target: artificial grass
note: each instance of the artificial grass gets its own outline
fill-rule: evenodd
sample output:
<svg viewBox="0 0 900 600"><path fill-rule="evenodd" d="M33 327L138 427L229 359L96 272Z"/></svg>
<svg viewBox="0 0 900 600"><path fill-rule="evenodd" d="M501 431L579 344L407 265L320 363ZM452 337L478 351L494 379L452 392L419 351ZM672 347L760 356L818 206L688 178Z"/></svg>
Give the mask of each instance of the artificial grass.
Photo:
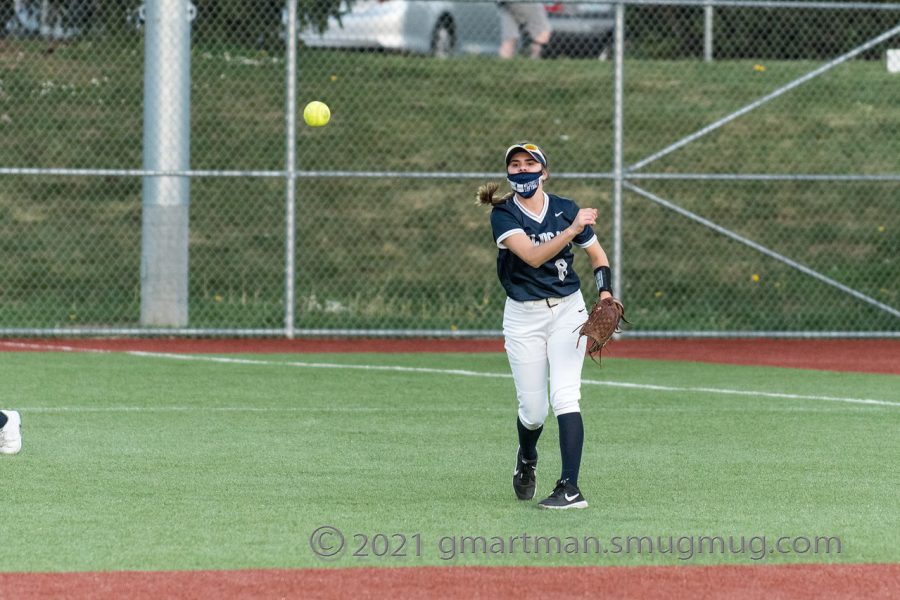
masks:
<svg viewBox="0 0 900 600"><path fill-rule="evenodd" d="M0 459L4 491L0 571L38 571L469 564L715 564L745 562L893 562L900 560L893 466L900 447L900 407L693 391L697 387L899 402L894 376L608 359L600 370L586 364L585 380L678 388L673 391L585 384L582 404L587 434L580 485L592 506L587 511L547 512L513 498L510 481L515 445L515 398L504 355L321 355L246 357L254 363L193 361L120 354L3 354L2 405L23 411L25 446L21 455ZM836 536L842 552L751 555L705 551L691 555L616 551L611 540L631 536L757 538ZM448 557L437 545L448 536L522 536L596 536L606 553L504 552ZM549 419L541 441L538 495L548 494L559 469L555 421ZM311 533L324 524L343 531L348 553L328 561L315 556L308 545ZM468 370L502 375L482 377L436 372L335 368L321 363ZM397 552L401 537L406 536L405 556L375 556L372 550ZM369 539L368 556L351 556L364 545L362 535ZM320 363L318 367L301 367L267 363Z"/></svg>

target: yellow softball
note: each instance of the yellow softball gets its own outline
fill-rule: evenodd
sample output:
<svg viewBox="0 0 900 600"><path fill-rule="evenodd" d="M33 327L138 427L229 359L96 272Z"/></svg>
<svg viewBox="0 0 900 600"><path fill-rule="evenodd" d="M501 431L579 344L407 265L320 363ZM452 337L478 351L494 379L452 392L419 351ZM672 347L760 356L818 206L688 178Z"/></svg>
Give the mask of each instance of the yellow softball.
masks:
<svg viewBox="0 0 900 600"><path fill-rule="evenodd" d="M318 101L312 101L307 104L304 109L303 114L304 121L311 127L318 127L326 125L329 122L331 114L329 107L325 103Z"/></svg>

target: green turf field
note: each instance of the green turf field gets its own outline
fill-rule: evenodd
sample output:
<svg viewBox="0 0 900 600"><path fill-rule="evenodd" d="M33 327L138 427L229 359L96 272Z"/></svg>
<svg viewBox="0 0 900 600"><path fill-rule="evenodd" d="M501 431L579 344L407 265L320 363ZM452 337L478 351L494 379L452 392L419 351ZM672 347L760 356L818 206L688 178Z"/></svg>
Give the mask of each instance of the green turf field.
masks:
<svg viewBox="0 0 900 600"><path fill-rule="evenodd" d="M1 405L22 411L25 445L21 455L1 459L0 571L351 566L406 566L432 564L714 564L764 562L900 562L900 508L897 503L896 457L900 454L900 398L896 376L610 359L600 368L586 364L583 406L587 433L580 486L592 506L585 511L547 512L514 499L510 482L515 446L513 386L504 355L263 355L222 358L114 354L2 353ZM667 553L624 551L627 536L688 539L698 536L746 538L745 553L721 553L713 543L689 557L687 542ZM608 552L524 551L510 536L596 537ZM830 553L759 554L761 536L771 545L779 536L840 538L840 554L832 540ZM549 493L559 467L555 421L550 419L539 447L538 495ZM347 552L335 559L318 559L310 548L310 535L323 524L342 530ZM451 557L450 542L463 536L502 537L507 545L482 554ZM337 537L327 533L321 542L331 548ZM368 557L352 556L363 545Z"/></svg>

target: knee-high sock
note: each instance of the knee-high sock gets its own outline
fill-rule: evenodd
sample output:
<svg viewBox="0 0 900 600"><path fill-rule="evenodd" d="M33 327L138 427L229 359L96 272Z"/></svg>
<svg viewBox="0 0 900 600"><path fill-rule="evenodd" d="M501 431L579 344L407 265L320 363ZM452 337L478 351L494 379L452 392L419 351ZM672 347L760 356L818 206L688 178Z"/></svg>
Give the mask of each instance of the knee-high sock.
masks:
<svg viewBox="0 0 900 600"><path fill-rule="evenodd" d="M573 485L577 486L581 459L584 436L583 420L580 411L561 415L557 419L559 427L560 446L562 467L561 479L567 479Z"/></svg>
<svg viewBox="0 0 900 600"><path fill-rule="evenodd" d="M527 429L517 417L517 426L519 442L523 457L527 460L535 460L537 457L536 445L543 429L543 426L533 430Z"/></svg>

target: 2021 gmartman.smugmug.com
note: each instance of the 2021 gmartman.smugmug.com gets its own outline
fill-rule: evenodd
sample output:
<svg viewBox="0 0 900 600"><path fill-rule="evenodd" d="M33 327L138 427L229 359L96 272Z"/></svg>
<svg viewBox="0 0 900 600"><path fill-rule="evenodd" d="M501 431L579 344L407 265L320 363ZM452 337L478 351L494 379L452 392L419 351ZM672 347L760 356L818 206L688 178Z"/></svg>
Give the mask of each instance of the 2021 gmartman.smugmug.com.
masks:
<svg viewBox="0 0 900 600"><path fill-rule="evenodd" d="M314 529L309 538L309 546L315 555L324 559L338 558L398 560L435 557L447 561L469 557L540 556L623 556L672 557L685 561L708 555L745 557L755 561L782 555L840 555L843 551L843 541L837 536L812 535L808 536L727 535L616 535L605 537L594 535L533 535L526 533L514 535L454 534L426 536L415 532L345 532L331 525L324 525Z"/></svg>

